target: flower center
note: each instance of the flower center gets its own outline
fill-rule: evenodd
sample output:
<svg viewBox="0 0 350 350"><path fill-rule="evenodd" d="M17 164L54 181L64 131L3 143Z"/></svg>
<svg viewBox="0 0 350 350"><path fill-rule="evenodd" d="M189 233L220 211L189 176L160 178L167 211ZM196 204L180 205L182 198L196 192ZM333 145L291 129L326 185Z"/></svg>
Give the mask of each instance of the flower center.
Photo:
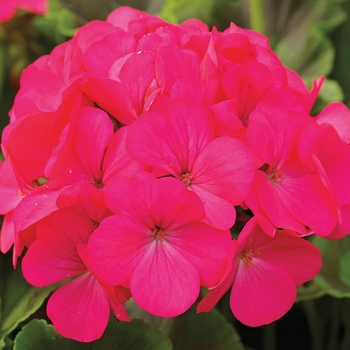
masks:
<svg viewBox="0 0 350 350"><path fill-rule="evenodd" d="M190 186L193 179L193 175L191 173L187 172L183 173L180 177L180 180L185 183L186 186Z"/></svg>
<svg viewBox="0 0 350 350"><path fill-rule="evenodd" d="M262 252L258 250L244 249L239 253L238 257L245 263L247 267L251 267L252 265L253 259L253 255L260 255L261 253Z"/></svg>
<svg viewBox="0 0 350 350"><path fill-rule="evenodd" d="M266 163L264 165L259 168L259 169L267 174L266 178L272 182L278 182L284 179L284 173L278 169L279 168L273 167L273 168Z"/></svg>
<svg viewBox="0 0 350 350"><path fill-rule="evenodd" d="M151 233L152 237L157 240L163 241L163 240L165 236L165 231L161 228L157 226L155 227L154 227Z"/></svg>
<svg viewBox="0 0 350 350"><path fill-rule="evenodd" d="M275 179L276 179L276 180L281 178L283 177L283 173L276 168L273 168L271 174L270 173L270 178Z"/></svg>

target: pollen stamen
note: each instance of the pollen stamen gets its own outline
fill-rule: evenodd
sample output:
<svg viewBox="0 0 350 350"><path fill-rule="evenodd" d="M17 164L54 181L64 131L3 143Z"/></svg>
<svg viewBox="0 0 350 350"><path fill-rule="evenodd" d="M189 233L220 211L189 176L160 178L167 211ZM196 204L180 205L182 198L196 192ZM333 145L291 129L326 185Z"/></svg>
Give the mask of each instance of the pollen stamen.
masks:
<svg viewBox="0 0 350 350"><path fill-rule="evenodd" d="M238 257L245 263L247 267L251 267L253 263L253 255L261 255L261 251L258 250L244 249L239 253Z"/></svg>
<svg viewBox="0 0 350 350"><path fill-rule="evenodd" d="M190 172L186 172L184 173L180 176L180 180L185 183L186 186L190 186L192 182L193 178L193 176Z"/></svg>
<svg viewBox="0 0 350 350"><path fill-rule="evenodd" d="M281 171L276 168L272 168L271 173L266 177L270 180L274 182L282 180L284 175L282 171Z"/></svg>
<svg viewBox="0 0 350 350"><path fill-rule="evenodd" d="M164 237L165 237L165 233L163 229L157 226L155 227L154 227L151 233L152 237L157 240L163 241Z"/></svg>

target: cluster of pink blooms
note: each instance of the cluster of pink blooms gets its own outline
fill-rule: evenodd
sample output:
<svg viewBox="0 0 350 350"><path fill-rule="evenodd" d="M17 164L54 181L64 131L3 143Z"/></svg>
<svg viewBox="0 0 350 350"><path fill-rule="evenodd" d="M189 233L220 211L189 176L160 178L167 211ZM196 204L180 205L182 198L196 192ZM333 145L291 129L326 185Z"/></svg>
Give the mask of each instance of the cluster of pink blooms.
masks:
<svg viewBox="0 0 350 350"><path fill-rule="evenodd" d="M314 234L335 240L350 233L350 113L342 103L331 103L314 118L309 115L324 80L320 78L309 91L297 74L283 66L263 35L232 25L222 33L196 20L190 20L178 25L168 24L161 19L127 7L121 7L109 15L106 21L93 21L79 29L74 37L28 67L21 76L21 85L10 114L10 123L3 132L2 147L6 159L0 166L0 213L5 215L1 235L1 252L7 252L14 244L13 259L15 265L24 248L26 252L22 262L23 275L29 283L39 288L62 282L48 301L47 313L58 332L66 337L87 342L99 338L105 330L111 310L118 320L130 321L124 304L131 296L141 308L156 316L173 317L185 312L196 302L202 287L212 290L198 303L197 312L209 312L231 286L230 306L234 315L246 325L255 326L266 324L278 319L290 309L296 299L296 287L313 278L321 268L320 251L303 236ZM243 227L237 238L236 227Z"/></svg>
<svg viewBox="0 0 350 350"><path fill-rule="evenodd" d="M16 13L17 9L23 9L29 12L40 14L44 14L47 10L47 6L48 0L0 0L0 23L7 21L14 17Z"/></svg>

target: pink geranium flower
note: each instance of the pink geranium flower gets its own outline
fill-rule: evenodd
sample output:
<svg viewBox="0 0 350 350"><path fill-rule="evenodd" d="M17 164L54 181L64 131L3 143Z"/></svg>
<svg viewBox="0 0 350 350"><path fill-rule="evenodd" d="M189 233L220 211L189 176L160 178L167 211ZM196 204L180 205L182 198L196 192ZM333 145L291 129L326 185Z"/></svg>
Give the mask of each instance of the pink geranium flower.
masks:
<svg viewBox="0 0 350 350"><path fill-rule="evenodd" d="M224 276L217 286L198 304L197 312L209 312L231 286L230 303L231 310L237 319L248 326L258 326L270 323L283 316L292 306L296 298L296 287L315 277L321 267L321 256L319 250L305 239L297 237L293 231L277 230L275 234L272 225L263 217L255 216L245 225L237 240L232 241L228 267Z"/></svg>
<svg viewBox="0 0 350 350"><path fill-rule="evenodd" d="M224 271L229 251L230 231L216 229L199 221L205 216L201 200L183 184L172 178L156 179L146 172L137 177L116 180L106 188L105 198L108 206L116 215L106 218L94 232L89 242L88 249L91 265L101 279L112 285L119 284L130 287L132 295L139 306L156 316L171 317L183 313L193 304L199 295L200 285L209 287L218 282Z"/></svg>
<svg viewBox="0 0 350 350"><path fill-rule="evenodd" d="M202 199L206 215L205 222L222 229L228 229L235 223L235 212L234 205L239 205L245 200L252 183L254 171L253 159L249 150L238 140L232 137L224 136L215 138L217 121L209 111L201 106L189 102L169 100L166 104L164 112L152 110L142 115L131 127L126 139L126 148L130 156L144 165L152 166L174 176Z"/></svg>
<svg viewBox="0 0 350 350"><path fill-rule="evenodd" d="M332 195L337 206L338 212L338 221L334 231L326 238L337 239L342 238L350 232L350 218L349 214L350 204L350 185L349 181L350 175L350 148L348 144L341 139L337 128L336 129L327 122L321 123L319 126L315 120L311 119L302 134L299 140L301 155L305 162L309 162L313 166L322 178L328 189ZM340 114L337 118L341 119L345 116ZM345 112L342 106L341 109Z"/></svg>
<svg viewBox="0 0 350 350"><path fill-rule="evenodd" d="M309 229L321 236L328 236L333 230L337 221L337 210L333 196L313 166L305 162L301 154L306 146L311 147L313 140L306 140L304 145L299 149L299 139L302 131L309 119L305 114L292 113L275 103L265 103L260 105L258 109L251 114L248 132L248 137L252 152L264 163L256 172L254 183L251 193L246 203L254 213L266 216L276 227L294 230L301 234L307 234Z"/></svg>
<svg viewBox="0 0 350 350"><path fill-rule="evenodd" d="M118 319L125 321L130 320L122 303L130 297L128 290L120 286L113 286L106 283L97 278L90 266L89 259L86 252L86 246L92 233L103 219L110 214L104 204L103 193L89 184L80 184L77 198L71 197L70 201L66 199L60 203L75 203L74 207L61 208L38 223L36 232L37 238L30 246L22 262L23 275L30 284L39 287L48 286L63 281L68 281L52 294L48 302L47 309L48 316L59 333L66 337L85 342L90 342L101 337L108 323L111 308Z"/></svg>
<svg viewBox="0 0 350 350"><path fill-rule="evenodd" d="M144 167L129 157L125 148L126 136L128 131L127 127L121 128L114 132L113 123L107 113L97 108L87 107L82 107L75 121L68 124L63 133L58 147L54 150L45 170L45 174L50 180L48 184L49 188L57 188L81 181L90 183L99 188L106 186L112 179L118 175L130 176Z"/></svg>

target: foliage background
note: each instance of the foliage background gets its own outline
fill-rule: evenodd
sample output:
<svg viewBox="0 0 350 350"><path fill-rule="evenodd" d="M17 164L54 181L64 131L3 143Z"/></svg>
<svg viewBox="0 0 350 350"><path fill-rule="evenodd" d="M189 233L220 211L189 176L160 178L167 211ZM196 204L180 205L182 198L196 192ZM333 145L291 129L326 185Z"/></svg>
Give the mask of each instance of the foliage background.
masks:
<svg viewBox="0 0 350 350"><path fill-rule="evenodd" d="M14 272L11 265L11 253L0 257L0 349L161 349L257 349L272 350L279 349L350 350L350 237L337 241L330 241L318 238L312 240L321 249L324 261L322 270L315 280L300 288L297 303L282 319L268 326L253 328L245 327L234 319L228 307L228 294L224 296L217 309L208 314L195 315L194 308L175 319L161 319L153 317L140 310L131 302L128 306L130 313L136 320L128 324L111 321L105 334L101 340L88 344L81 344L60 337L48 323L45 313L45 300L54 288L38 289L25 284L19 268ZM134 0L50 0L48 13L43 16L37 16L19 11L14 19L0 25L0 131L8 122L8 113L18 86L18 80L22 69L39 56L50 52L54 46L69 39L78 27L94 19L104 20L110 11L122 5L128 5L160 16L176 24L194 16L221 30L227 28L231 21L242 27L258 30L269 37L272 49L277 53L285 65L298 72L309 87L314 79L323 75L328 76L312 113L317 113L329 102L341 100L350 107L350 0Z"/></svg>

